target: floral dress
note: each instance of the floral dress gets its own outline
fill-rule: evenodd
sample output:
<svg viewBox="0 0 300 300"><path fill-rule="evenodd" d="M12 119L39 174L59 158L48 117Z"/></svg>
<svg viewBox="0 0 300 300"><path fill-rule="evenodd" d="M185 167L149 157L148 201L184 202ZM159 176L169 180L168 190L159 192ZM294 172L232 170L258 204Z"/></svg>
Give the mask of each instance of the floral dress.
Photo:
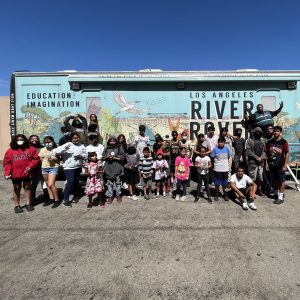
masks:
<svg viewBox="0 0 300 300"><path fill-rule="evenodd" d="M98 163L92 162L87 162L84 167L87 169L87 174L88 172L89 176L86 183L85 190L85 194L88 195L94 195L95 193L99 193L104 191L103 171L103 167L101 162L96 162Z"/></svg>

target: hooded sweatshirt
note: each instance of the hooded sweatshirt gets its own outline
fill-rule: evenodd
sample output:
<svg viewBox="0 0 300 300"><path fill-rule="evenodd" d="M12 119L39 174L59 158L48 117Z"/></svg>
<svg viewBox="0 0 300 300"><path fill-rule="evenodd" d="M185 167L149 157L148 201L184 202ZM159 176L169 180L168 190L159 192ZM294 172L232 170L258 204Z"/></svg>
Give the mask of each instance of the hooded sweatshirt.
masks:
<svg viewBox="0 0 300 300"><path fill-rule="evenodd" d="M12 179L16 179L31 178L31 172L25 174L25 170L28 166L31 170L37 167L40 163L40 161L37 150L31 146L28 148L23 148L13 149L11 148L6 151L3 162L4 170L4 176L9 176L10 174Z"/></svg>
<svg viewBox="0 0 300 300"><path fill-rule="evenodd" d="M113 136L108 139L107 146L104 150L102 154L102 157L105 162L104 167L104 173L107 179L115 179L115 178L124 174L124 168L122 164L125 158L125 153L122 147L120 146L116 137ZM115 146L110 146L110 142L113 138L116 142ZM119 158L119 160L115 160L115 158Z"/></svg>
<svg viewBox="0 0 300 300"><path fill-rule="evenodd" d="M81 168L83 164L83 160L87 158L87 153L84 145L80 144L73 144L72 142L68 142L63 145L58 147L56 150L56 154L60 154L62 156L63 162L63 168L66 169L74 169ZM77 158L77 154L82 156L82 158ZM69 148L67 147L70 146Z"/></svg>

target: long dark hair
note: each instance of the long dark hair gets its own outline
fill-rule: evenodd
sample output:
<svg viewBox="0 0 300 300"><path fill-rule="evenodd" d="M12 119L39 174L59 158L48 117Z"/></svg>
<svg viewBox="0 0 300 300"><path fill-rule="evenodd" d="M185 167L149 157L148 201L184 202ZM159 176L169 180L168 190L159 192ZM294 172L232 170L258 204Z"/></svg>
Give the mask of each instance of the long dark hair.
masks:
<svg viewBox="0 0 300 300"><path fill-rule="evenodd" d="M30 146L30 145L29 141L25 135L21 134L16 134L18 135L13 136L10 144L11 149L16 150L20 148L29 148ZM21 146L20 147L17 143L17 139L20 137L22 137L24 140L24 144Z"/></svg>
<svg viewBox="0 0 300 300"><path fill-rule="evenodd" d="M40 140L38 136L39 135L32 134L34 135L30 135L28 139L31 146L33 146L33 147L38 149L43 147L43 146L40 142ZM32 144L30 141L32 137L36 137L38 141L38 143L36 144Z"/></svg>
<svg viewBox="0 0 300 300"><path fill-rule="evenodd" d="M44 145L46 142L46 140L50 140L53 144L53 148L57 148L57 144L55 142L53 137L51 136L45 136L44 139Z"/></svg>

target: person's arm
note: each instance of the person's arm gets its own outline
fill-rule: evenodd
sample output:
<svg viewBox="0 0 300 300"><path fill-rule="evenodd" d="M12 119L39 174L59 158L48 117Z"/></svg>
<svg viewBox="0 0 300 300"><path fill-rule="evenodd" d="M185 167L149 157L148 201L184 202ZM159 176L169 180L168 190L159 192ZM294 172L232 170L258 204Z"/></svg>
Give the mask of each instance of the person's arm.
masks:
<svg viewBox="0 0 300 300"><path fill-rule="evenodd" d="M274 116L277 116L281 111L284 105L282 100L280 103L280 104L279 108L276 110L272 112L273 117Z"/></svg>
<svg viewBox="0 0 300 300"><path fill-rule="evenodd" d="M284 147L283 151L285 152L285 159L283 169L283 171L286 171L287 170L287 166L289 161L289 149L288 144L286 141Z"/></svg>
<svg viewBox="0 0 300 300"><path fill-rule="evenodd" d="M82 122L83 128L86 132L88 127L87 120L84 116L78 114L78 116Z"/></svg>
<svg viewBox="0 0 300 300"><path fill-rule="evenodd" d="M12 172L12 160L11 149L10 149L6 151L3 161L4 173L5 178L7 179L11 178Z"/></svg>
<svg viewBox="0 0 300 300"><path fill-rule="evenodd" d="M38 153L36 149L32 147L31 151L30 155L31 153L31 160L28 166L25 170L26 173L28 173L33 169L39 166L41 162L40 157L39 159Z"/></svg>

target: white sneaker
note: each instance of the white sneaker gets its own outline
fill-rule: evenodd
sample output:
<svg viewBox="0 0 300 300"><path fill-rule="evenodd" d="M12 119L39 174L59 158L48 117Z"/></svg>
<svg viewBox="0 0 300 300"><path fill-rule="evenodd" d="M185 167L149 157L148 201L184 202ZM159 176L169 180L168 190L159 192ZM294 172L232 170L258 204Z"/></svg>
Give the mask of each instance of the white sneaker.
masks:
<svg viewBox="0 0 300 300"><path fill-rule="evenodd" d="M247 203L243 203L242 206L244 210L248 210L249 208Z"/></svg>
<svg viewBox="0 0 300 300"><path fill-rule="evenodd" d="M257 210L257 208L253 202L252 202L248 204L249 208L254 209L252 210Z"/></svg>
<svg viewBox="0 0 300 300"><path fill-rule="evenodd" d="M132 199L133 196L130 196L130 195L126 198L131 199Z"/></svg>
<svg viewBox="0 0 300 300"><path fill-rule="evenodd" d="M160 194L158 192L156 195L156 198L159 198Z"/></svg>
<svg viewBox="0 0 300 300"><path fill-rule="evenodd" d="M166 197L166 193L164 191L163 193L163 197Z"/></svg>
<svg viewBox="0 0 300 300"><path fill-rule="evenodd" d="M179 201L180 199L179 193L178 195L177 193L175 200Z"/></svg>
<svg viewBox="0 0 300 300"><path fill-rule="evenodd" d="M126 189L128 189L128 185L124 182L123 184L123 188Z"/></svg>
<svg viewBox="0 0 300 300"><path fill-rule="evenodd" d="M135 195L131 196L131 199L135 201L139 200L137 199L139 198Z"/></svg>
<svg viewBox="0 0 300 300"><path fill-rule="evenodd" d="M181 201L185 201L186 200L186 196L182 196L180 200Z"/></svg>

